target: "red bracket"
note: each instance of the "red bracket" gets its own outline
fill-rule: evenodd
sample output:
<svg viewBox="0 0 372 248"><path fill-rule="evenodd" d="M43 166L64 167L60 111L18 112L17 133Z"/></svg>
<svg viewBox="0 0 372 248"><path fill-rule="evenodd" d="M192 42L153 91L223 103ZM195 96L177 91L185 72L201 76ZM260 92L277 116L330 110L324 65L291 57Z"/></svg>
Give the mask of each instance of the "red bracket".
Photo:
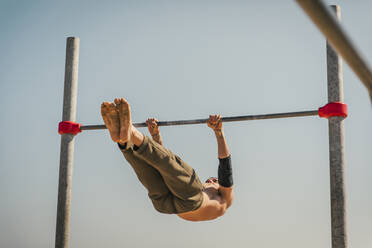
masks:
<svg viewBox="0 0 372 248"><path fill-rule="evenodd" d="M319 117L327 118L335 116L341 116L345 118L346 118L348 114L347 111L347 105L341 102L331 102L322 107L321 107L318 109L318 113Z"/></svg>
<svg viewBox="0 0 372 248"><path fill-rule="evenodd" d="M75 135L83 131L80 129L81 125L81 124L70 121L63 121L59 123L58 132L58 133L62 135L63 134L71 134Z"/></svg>

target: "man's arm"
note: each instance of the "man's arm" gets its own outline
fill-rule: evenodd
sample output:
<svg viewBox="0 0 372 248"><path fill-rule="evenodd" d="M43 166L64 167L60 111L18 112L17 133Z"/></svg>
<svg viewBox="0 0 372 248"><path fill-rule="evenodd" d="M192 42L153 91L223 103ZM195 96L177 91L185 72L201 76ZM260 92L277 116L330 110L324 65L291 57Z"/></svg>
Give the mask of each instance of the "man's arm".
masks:
<svg viewBox="0 0 372 248"><path fill-rule="evenodd" d="M234 197L234 195L233 186L229 187L224 187L220 185L219 190L219 191L224 199L226 200L226 208L229 208L232 204Z"/></svg>
<svg viewBox="0 0 372 248"><path fill-rule="evenodd" d="M218 158L221 159L226 158L230 156L230 154L225 137L222 128L220 129L222 130L214 130L215 135L217 140L218 150ZM222 125L222 122L221 123Z"/></svg>
<svg viewBox="0 0 372 248"><path fill-rule="evenodd" d="M218 148L218 158L221 159L226 158L230 156L230 154L224 134L221 119L221 115L210 115L208 120L207 123L208 127L210 127L214 132L217 140Z"/></svg>
<svg viewBox="0 0 372 248"><path fill-rule="evenodd" d="M218 150L218 157L220 162L218 174L219 174L219 185L220 183L219 191L222 197L226 202L226 208L230 207L234 198L232 176L231 163L231 159L230 154L224 133L220 115L211 115L207 123L209 127L213 129L217 140Z"/></svg>
<svg viewBox="0 0 372 248"><path fill-rule="evenodd" d="M158 144L163 145L163 143L159 128L159 126L157 124L158 120L154 118L148 118L146 122L148 126L148 129L154 141L156 141Z"/></svg>

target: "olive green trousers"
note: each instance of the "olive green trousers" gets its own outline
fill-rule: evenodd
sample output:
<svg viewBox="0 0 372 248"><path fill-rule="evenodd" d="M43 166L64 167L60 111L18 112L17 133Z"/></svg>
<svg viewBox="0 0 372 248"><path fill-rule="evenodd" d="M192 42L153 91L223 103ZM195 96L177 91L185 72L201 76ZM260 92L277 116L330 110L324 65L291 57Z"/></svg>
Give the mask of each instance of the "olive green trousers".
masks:
<svg viewBox="0 0 372 248"><path fill-rule="evenodd" d="M143 144L139 147L128 145L124 148L119 146L126 159L134 170L139 180L148 191L148 195L152 202L155 209L161 213L174 214L187 212L198 209L201 205L203 200L203 196L202 192L203 186L193 168L191 167L180 158L169 150L157 143L151 138L144 136Z"/></svg>

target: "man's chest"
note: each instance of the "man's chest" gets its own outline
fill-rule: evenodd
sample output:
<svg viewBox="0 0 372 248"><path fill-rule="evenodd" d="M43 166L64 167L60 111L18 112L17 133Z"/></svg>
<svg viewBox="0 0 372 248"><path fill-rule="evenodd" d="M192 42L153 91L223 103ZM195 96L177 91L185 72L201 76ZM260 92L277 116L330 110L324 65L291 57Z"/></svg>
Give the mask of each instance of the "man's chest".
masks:
<svg viewBox="0 0 372 248"><path fill-rule="evenodd" d="M207 194L210 200L216 200L220 201L222 199L220 194L218 190L216 188L212 187L207 187L209 188L204 188L203 191L204 192Z"/></svg>

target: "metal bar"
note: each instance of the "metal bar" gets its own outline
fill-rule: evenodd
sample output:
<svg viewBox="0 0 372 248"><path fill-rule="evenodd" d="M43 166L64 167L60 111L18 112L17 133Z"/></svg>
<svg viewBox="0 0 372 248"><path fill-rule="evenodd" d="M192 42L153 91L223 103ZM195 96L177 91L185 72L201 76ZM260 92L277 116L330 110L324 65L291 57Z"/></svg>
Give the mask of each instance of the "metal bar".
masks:
<svg viewBox="0 0 372 248"><path fill-rule="evenodd" d="M359 78L365 86L369 92L372 103L372 73L371 68L351 40L337 20L334 16L328 9L326 5L320 0L296 0L299 4L328 40L332 45L332 46L343 58L348 64L354 72Z"/></svg>
<svg viewBox="0 0 372 248"><path fill-rule="evenodd" d="M259 115L250 115L240 116L226 117L222 117L222 122L246 121L251 120L276 119L279 118L300 117L318 115L318 110L314 110L310 111L293 112L283 113L279 113ZM191 120L187 120L167 121L159 121L157 126L165 126L184 125L201 124L205 124L208 119L195 119ZM89 130L106 129L106 125L84 125L86 126L81 126L80 130ZM144 122L140 123L134 123L133 125L136 127L147 127L147 124Z"/></svg>
<svg viewBox="0 0 372 248"><path fill-rule="evenodd" d="M74 148L74 135L70 134L63 134L61 138L60 163L59 174L58 201L57 210L56 233L55 246L57 248L68 248L69 244L70 207L71 199L71 190L73 166ZM62 121L76 121L76 116L77 89L78 81L78 70L79 52L80 40L76 37L67 37L65 70L64 93L63 108Z"/></svg>
<svg viewBox="0 0 372 248"><path fill-rule="evenodd" d="M344 174L345 163L344 154L344 128L343 117L330 117L328 120L329 126L329 146L330 168L331 219L332 237L332 248L347 248L346 218ZM343 102L343 89L342 66L342 59L327 41L327 63L328 95L328 102ZM339 20L341 19L341 14L339 6L332 6L332 9L336 14Z"/></svg>

